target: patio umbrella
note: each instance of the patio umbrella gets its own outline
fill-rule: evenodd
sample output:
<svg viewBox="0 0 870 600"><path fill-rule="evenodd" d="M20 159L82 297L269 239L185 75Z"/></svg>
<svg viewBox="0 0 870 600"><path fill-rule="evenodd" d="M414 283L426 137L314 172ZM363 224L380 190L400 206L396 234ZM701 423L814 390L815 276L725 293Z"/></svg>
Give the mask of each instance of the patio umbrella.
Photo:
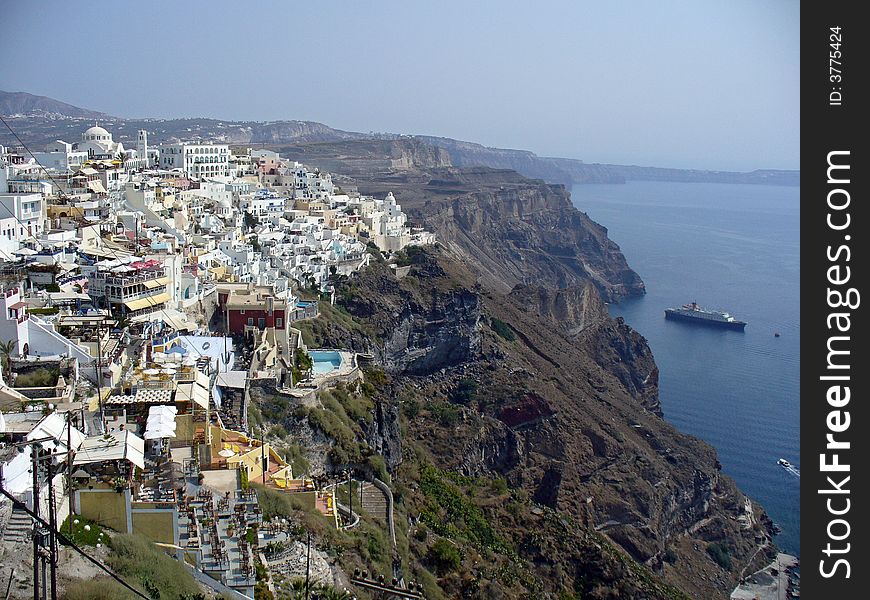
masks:
<svg viewBox="0 0 870 600"><path fill-rule="evenodd" d="M173 353L183 355L181 356L186 355L187 351L184 347L180 346L175 346L169 350L169 353Z"/></svg>
<svg viewBox="0 0 870 600"><path fill-rule="evenodd" d="M169 375L171 375L177 373L177 369L171 367L167 367L167 368L162 369L162 373Z"/></svg>
<svg viewBox="0 0 870 600"><path fill-rule="evenodd" d="M160 374L160 370L155 368L150 368L143 371L143 374L151 376Z"/></svg>
<svg viewBox="0 0 870 600"><path fill-rule="evenodd" d="M219 450L218 454L223 457L228 458L233 456L236 454L233 450L229 449L224 449L220 451Z"/></svg>

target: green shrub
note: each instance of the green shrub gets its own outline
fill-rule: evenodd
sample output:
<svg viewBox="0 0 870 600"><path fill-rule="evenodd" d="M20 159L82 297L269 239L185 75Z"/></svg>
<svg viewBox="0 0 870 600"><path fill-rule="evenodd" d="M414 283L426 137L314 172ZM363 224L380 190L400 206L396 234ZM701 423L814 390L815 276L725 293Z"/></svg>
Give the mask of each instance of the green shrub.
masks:
<svg viewBox="0 0 870 600"><path fill-rule="evenodd" d="M140 598L108 576L87 580L76 580L66 585L63 597L64 600L124 600L133 599L137 600Z"/></svg>
<svg viewBox="0 0 870 600"><path fill-rule="evenodd" d="M372 470L375 476L382 481L386 482L390 482L390 477L385 460L380 454L372 454L367 459L367 464Z"/></svg>
<svg viewBox="0 0 870 600"><path fill-rule="evenodd" d="M58 369L43 368L39 368L29 372L20 374L15 378L14 387L18 388L39 387L51 387L56 385L60 374Z"/></svg>
<svg viewBox="0 0 870 600"><path fill-rule="evenodd" d="M496 533L482 509L474 504L458 485L468 484L470 480L456 474L440 470L430 465L424 465L420 472L420 489L426 499L426 505L421 514L421 520L435 533L444 536L465 538L480 546L500 551L508 549L507 543Z"/></svg>
<svg viewBox="0 0 870 600"><path fill-rule="evenodd" d="M424 542L428 537L428 530L425 525L426 524L420 523L416 528L414 532L414 538L419 541Z"/></svg>
<svg viewBox="0 0 870 600"><path fill-rule="evenodd" d="M443 538L435 542L429 553L430 559L440 574L445 575L458 569L461 563L461 555L459 549L451 542Z"/></svg>
<svg viewBox="0 0 870 600"><path fill-rule="evenodd" d="M729 548L721 542L714 542L707 545L707 551L713 560L722 568L729 571L732 569L732 565Z"/></svg>
<svg viewBox="0 0 870 600"><path fill-rule="evenodd" d="M676 552L671 548L667 548L663 556L664 561L670 564L675 564L678 559Z"/></svg>
<svg viewBox="0 0 870 600"><path fill-rule="evenodd" d="M507 481L502 477L497 477L492 480L490 484L490 488L495 494L500 495L506 493L508 490Z"/></svg>
<svg viewBox="0 0 870 600"><path fill-rule="evenodd" d="M429 405L429 410L431 414L442 426L449 427L457 424L459 420L460 414L459 410L454 406L448 403L442 402L434 402Z"/></svg>
<svg viewBox="0 0 870 600"><path fill-rule="evenodd" d="M383 370L377 369L366 369L364 372L364 379L376 388L382 388L389 382L389 378Z"/></svg>
<svg viewBox="0 0 870 600"><path fill-rule="evenodd" d="M478 384L474 379L468 378L462 380L458 383L457 387L452 396L453 401L467 405L474 401L477 396Z"/></svg>
<svg viewBox="0 0 870 600"><path fill-rule="evenodd" d="M408 418L412 419L416 417L419 413L420 409L420 404L418 400L414 398L406 401L403 405L404 412Z"/></svg>
<svg viewBox="0 0 870 600"><path fill-rule="evenodd" d="M99 525L92 521L73 514L68 517L63 523L60 530L61 533L72 540L77 546L94 546L98 543L108 544L109 540L108 536Z"/></svg>
<svg viewBox="0 0 870 600"><path fill-rule="evenodd" d="M516 335L512 328L505 322L493 317L491 320L490 324L493 330L501 337L506 340L511 342L516 340Z"/></svg>
<svg viewBox="0 0 870 600"><path fill-rule="evenodd" d="M129 583L144 590L151 598L176 599L191 599L204 598L193 578L182 564L169 556L141 535L124 535L113 536L111 543L111 552L107 560L109 566L118 572Z"/></svg>

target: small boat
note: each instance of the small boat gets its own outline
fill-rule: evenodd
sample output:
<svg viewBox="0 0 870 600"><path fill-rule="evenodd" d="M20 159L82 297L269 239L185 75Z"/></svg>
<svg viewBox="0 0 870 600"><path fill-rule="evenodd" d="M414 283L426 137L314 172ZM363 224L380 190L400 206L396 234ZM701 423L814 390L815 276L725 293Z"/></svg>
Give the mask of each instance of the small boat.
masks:
<svg viewBox="0 0 870 600"><path fill-rule="evenodd" d="M787 469L792 468L792 466L790 462L783 458L780 458L777 463Z"/></svg>
<svg viewBox="0 0 870 600"><path fill-rule="evenodd" d="M778 332L774 332L774 337L778 338L780 337L780 333Z"/></svg>

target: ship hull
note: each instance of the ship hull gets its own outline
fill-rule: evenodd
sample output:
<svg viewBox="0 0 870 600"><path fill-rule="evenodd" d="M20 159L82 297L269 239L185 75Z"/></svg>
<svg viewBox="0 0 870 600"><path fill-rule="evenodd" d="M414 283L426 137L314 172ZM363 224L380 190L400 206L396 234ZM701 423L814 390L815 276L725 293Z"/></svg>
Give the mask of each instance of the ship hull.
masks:
<svg viewBox="0 0 870 600"><path fill-rule="evenodd" d="M686 315L675 311L665 310L665 319L682 321L709 327L729 329L739 331L743 331L747 323L740 321L721 321L713 319L707 319Z"/></svg>

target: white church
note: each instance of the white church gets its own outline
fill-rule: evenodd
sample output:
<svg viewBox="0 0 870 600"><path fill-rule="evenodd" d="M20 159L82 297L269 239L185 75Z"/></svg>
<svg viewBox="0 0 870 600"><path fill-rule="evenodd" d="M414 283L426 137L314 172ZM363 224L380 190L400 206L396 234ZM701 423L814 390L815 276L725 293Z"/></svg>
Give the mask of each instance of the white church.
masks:
<svg viewBox="0 0 870 600"><path fill-rule="evenodd" d="M122 142L115 141L111 133L99 125L94 125L83 132L79 142L71 143L60 140L47 144L45 151L34 153L36 159L46 168L61 172L76 171L86 160L114 160L121 156L125 157L124 166L128 170L144 169L158 163L158 148L148 148L148 131L138 130L136 148L125 148Z"/></svg>

